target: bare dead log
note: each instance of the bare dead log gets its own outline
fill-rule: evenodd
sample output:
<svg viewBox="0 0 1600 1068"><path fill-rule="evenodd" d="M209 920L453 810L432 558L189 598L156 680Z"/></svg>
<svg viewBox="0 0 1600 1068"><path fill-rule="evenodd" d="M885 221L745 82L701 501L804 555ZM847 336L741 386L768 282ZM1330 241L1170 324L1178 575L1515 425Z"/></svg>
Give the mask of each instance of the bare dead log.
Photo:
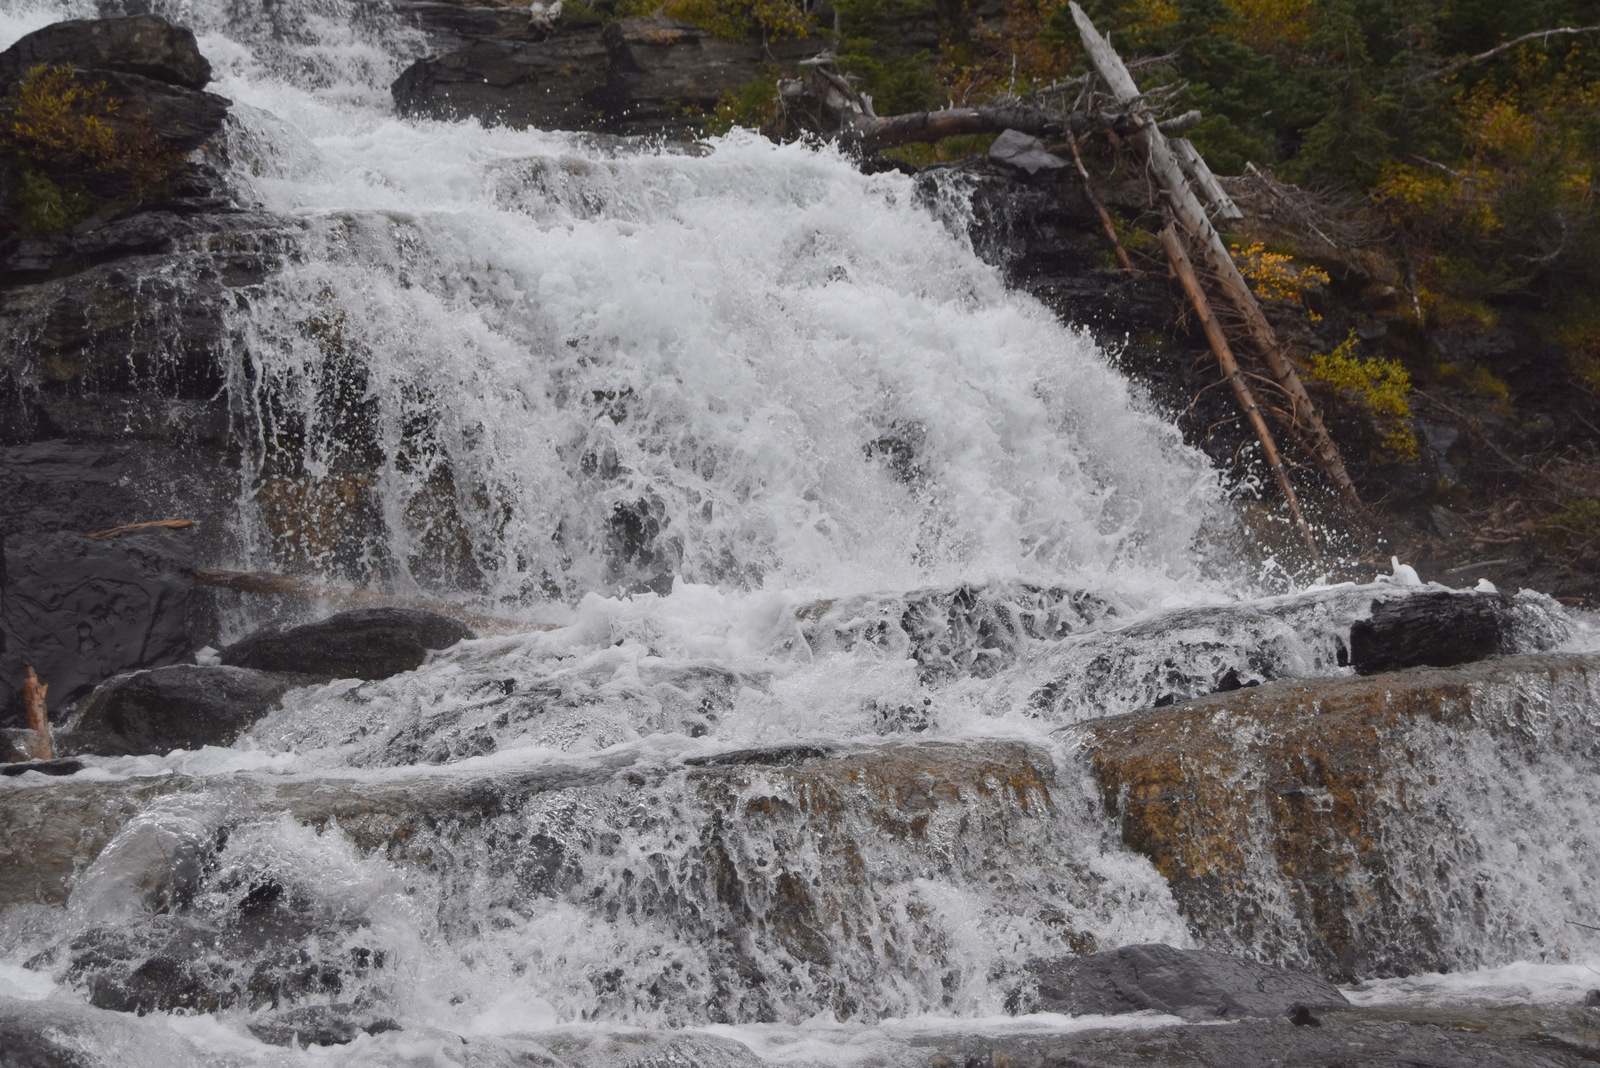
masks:
<svg viewBox="0 0 1600 1068"><path fill-rule="evenodd" d="M1076 2L1068 2L1089 58L1119 105L1129 109L1140 128L1131 139L1145 155L1175 217L1204 252L1210 272L1229 305L1242 322L1248 339L1265 361L1277 383L1292 401L1291 424L1303 445L1358 517L1371 517L1345 467L1340 452L1270 324L1192 188L1165 135L1139 111L1140 91L1121 59L1099 33Z"/></svg>
<svg viewBox="0 0 1600 1068"><path fill-rule="evenodd" d="M182 518L167 519L128 524L88 534L91 538L106 538L133 531L152 528L177 529L183 529L195 526L195 521Z"/></svg>
<svg viewBox="0 0 1600 1068"><path fill-rule="evenodd" d="M1287 504L1292 521L1305 542L1314 561L1320 564L1321 556L1309 526L1305 519L1286 467L1251 389L1235 358L1220 326L1213 315L1208 301L1180 239L1172 226L1168 225L1159 235L1170 264L1189 298L1220 367L1255 434Z"/></svg>
<svg viewBox="0 0 1600 1068"><path fill-rule="evenodd" d="M461 621L481 634L509 634L557 629L552 625L515 620L483 614L443 602L333 586L316 580L268 572L201 568L196 571L196 585L234 590L242 593L329 601L356 607L400 607L426 610Z"/></svg>
<svg viewBox="0 0 1600 1068"><path fill-rule="evenodd" d="M49 686L39 680L33 667L29 666L22 684L24 709L30 730L33 734L32 757L39 760L53 759L53 745L48 717L46 699Z"/></svg>
<svg viewBox="0 0 1600 1068"><path fill-rule="evenodd" d="M1129 256L1116 231L1109 213L1093 190L1089 174L1083 162L1076 137L1068 139L1075 165L1082 181L1084 193L1097 214L1106 235L1122 268L1131 271L1133 267Z"/></svg>
<svg viewBox="0 0 1600 1068"><path fill-rule="evenodd" d="M1107 123L1114 123L1126 117L1114 116L1099 120L1067 110L1006 105L938 109L881 117L874 112L870 97L857 91L827 53L802 63L802 77L779 82L779 101L786 113L806 127L864 152L919 142L934 142L948 137L1001 132L1009 128L1041 139L1058 139Z"/></svg>

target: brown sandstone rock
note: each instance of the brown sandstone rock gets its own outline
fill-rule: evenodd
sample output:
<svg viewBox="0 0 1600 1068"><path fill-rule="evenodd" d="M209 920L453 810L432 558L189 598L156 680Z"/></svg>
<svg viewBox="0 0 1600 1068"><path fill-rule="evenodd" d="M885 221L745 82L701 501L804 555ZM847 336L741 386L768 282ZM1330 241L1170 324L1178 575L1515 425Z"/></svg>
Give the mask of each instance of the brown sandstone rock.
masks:
<svg viewBox="0 0 1600 1068"><path fill-rule="evenodd" d="M1285 681L1071 727L1062 732L1084 748L1126 843L1148 856L1171 885L1181 911L1202 944L1291 965L1307 965L1337 980L1467 967L1562 951L1573 930L1547 907L1553 889L1568 881L1576 897L1592 877L1588 786L1600 761L1600 656L1528 654L1448 669L1416 669L1375 677Z"/></svg>

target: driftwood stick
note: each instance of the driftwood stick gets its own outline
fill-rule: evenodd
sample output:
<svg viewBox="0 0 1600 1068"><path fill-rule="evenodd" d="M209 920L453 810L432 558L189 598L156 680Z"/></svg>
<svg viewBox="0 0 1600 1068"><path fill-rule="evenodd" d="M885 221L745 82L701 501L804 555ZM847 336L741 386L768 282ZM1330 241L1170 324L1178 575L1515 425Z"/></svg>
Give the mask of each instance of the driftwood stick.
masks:
<svg viewBox="0 0 1600 1068"><path fill-rule="evenodd" d="M1141 147L1175 217L1204 252L1210 272L1229 305L1243 321L1246 334L1294 405L1293 424L1304 446L1357 516L1370 520L1370 514L1347 471L1338 448L1272 328L1193 189L1166 137L1154 124L1134 110L1140 128L1132 139ZM1068 3L1091 62L1119 104L1136 110L1141 94L1121 58L1101 36L1076 2Z"/></svg>
<svg viewBox="0 0 1600 1068"><path fill-rule="evenodd" d="M46 704L48 685L39 680L33 667L29 666L23 682L23 703L30 730L34 733L32 755L34 759L48 760L53 758L53 746Z"/></svg>
<svg viewBox="0 0 1600 1068"><path fill-rule="evenodd" d="M229 589L244 593L326 600L362 607L400 607L422 609L459 620L482 634L507 634L556 629L554 625L513 620L470 611L447 603L332 586L315 580L274 573L201 568L196 571L196 585Z"/></svg>
<svg viewBox="0 0 1600 1068"><path fill-rule="evenodd" d="M1320 565L1321 556L1311 531L1305 519L1285 465L1254 396L1211 309L1210 305L1174 228L1169 224L1159 235L1171 265L1195 310L1211 348L1223 373L1257 437L1286 502L1293 522L1306 544L1314 561Z"/></svg>
<svg viewBox="0 0 1600 1068"><path fill-rule="evenodd" d="M96 532L91 533L87 536L94 538L104 538L138 530L152 528L177 529L183 529L195 526L195 521L182 518L167 519L136 523L119 526Z"/></svg>
<svg viewBox="0 0 1600 1068"><path fill-rule="evenodd" d="M1080 176L1085 194L1098 216L1104 231L1112 246L1119 263L1124 270L1133 270L1129 256L1118 236L1108 211L1093 191L1090 176L1083 162L1076 137L1069 137L1068 140L1076 168Z"/></svg>

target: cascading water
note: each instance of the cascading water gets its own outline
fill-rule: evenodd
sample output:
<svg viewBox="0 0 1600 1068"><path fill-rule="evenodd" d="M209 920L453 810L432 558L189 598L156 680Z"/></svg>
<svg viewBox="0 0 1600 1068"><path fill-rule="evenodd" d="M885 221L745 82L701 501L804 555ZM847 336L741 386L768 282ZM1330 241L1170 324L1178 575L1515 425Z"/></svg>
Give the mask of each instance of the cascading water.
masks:
<svg viewBox="0 0 1600 1068"><path fill-rule="evenodd" d="M237 565L317 572L559 624L558 630L473 641L395 679L301 688L232 749L96 761L97 775L124 783L140 811L76 879L67 909L12 909L6 990L186 1010L111 1036L83 1023L85 1048L121 1043L138 1060L273 1061L245 1028L312 1028L308 1009L332 1006L367 1030L348 1054L371 1063L475 1063L459 1042L591 1020L593 1032L565 1032L574 1064L628 1028L993 1016L1017 1008L1033 961L1132 943L1192 941L1164 879L1121 841L1079 756L1054 728L1234 685L1341 672L1342 638L1373 598L1348 588L1253 603L1217 478L1108 366L1091 340L1004 284L965 244L961 190L860 173L834 152L736 133L692 150L583 136L394 119L386 86L426 42L376 5L330 0L263 5L187 0L152 7L196 32L234 109L225 149L239 193L284 220L282 263L231 313L226 389L243 438ZM10 2L0 42L75 11ZM1566 852L1545 862L1559 892L1600 874L1594 859ZM1520 930L1499 946L1460 948L1461 964L1497 963L1527 952ZM698 1063L744 1063L702 1031ZM766 1031L764 1057L805 1060L809 1054ZM1523 602L1530 628L1562 626L1542 602ZM11 805L47 788L19 782Z"/></svg>

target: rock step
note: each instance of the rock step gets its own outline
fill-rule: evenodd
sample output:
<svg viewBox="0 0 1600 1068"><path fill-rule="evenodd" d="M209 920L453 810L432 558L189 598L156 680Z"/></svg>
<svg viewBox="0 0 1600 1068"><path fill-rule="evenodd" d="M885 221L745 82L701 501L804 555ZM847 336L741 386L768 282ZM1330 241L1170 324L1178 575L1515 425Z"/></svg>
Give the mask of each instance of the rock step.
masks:
<svg viewBox="0 0 1600 1068"><path fill-rule="evenodd" d="M1592 826L1595 772L1600 765L1600 655L1532 654L1444 669L1418 668L1381 676L1284 681L1066 728L1062 736L1086 754L1125 843L1149 858L1170 884L1185 920L1203 945L1305 968L1339 980L1466 968L1543 954L1584 940L1564 899L1583 901L1600 874L1600 830Z"/></svg>

